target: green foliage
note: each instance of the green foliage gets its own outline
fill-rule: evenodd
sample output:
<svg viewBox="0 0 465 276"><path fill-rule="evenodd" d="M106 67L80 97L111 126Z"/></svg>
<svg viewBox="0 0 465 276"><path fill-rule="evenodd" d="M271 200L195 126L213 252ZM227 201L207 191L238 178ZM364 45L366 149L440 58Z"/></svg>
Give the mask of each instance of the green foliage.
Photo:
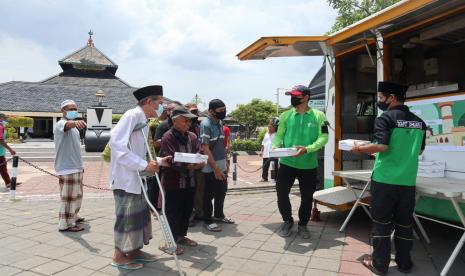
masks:
<svg viewBox="0 0 465 276"><path fill-rule="evenodd" d="M112 123L114 124L118 123L119 119L120 120L122 116L121 114L113 114L112 117Z"/></svg>
<svg viewBox="0 0 465 276"><path fill-rule="evenodd" d="M12 127L8 126L7 129L7 138L10 139L18 139L18 133L16 129Z"/></svg>
<svg viewBox="0 0 465 276"><path fill-rule="evenodd" d="M334 9L338 11L338 15L334 24L328 34L334 33L348 26L369 16L394 4L400 1L400 0L337 0L328 0L329 5Z"/></svg>
<svg viewBox="0 0 465 276"><path fill-rule="evenodd" d="M260 130L257 136L257 140L260 144L262 142L266 133L268 129L266 128L264 128Z"/></svg>
<svg viewBox="0 0 465 276"><path fill-rule="evenodd" d="M250 103L246 104L242 104L238 105L234 111L229 114L232 118L238 122L246 128L246 137L250 137L252 132L258 127L267 125L270 117L275 116L276 112L276 106L270 101L266 101L258 99L253 99Z"/></svg>
<svg viewBox="0 0 465 276"><path fill-rule="evenodd" d="M33 118L27 117L16 116L12 116L8 118L9 125L8 126L12 128L16 128L23 127L32 128L34 123Z"/></svg>
<svg viewBox="0 0 465 276"><path fill-rule="evenodd" d="M101 154L102 157L105 162L110 162L111 150L109 144L108 142L104 149L102 153Z"/></svg>
<svg viewBox="0 0 465 276"><path fill-rule="evenodd" d="M259 151L261 148L261 143L257 141L251 140L246 140L236 139L231 143L233 152L234 151Z"/></svg>

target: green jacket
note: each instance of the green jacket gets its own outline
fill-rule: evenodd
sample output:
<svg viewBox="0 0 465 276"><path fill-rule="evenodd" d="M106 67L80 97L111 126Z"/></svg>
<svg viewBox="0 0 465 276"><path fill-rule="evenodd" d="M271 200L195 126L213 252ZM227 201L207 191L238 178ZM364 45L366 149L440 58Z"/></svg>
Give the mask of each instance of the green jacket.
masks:
<svg viewBox="0 0 465 276"><path fill-rule="evenodd" d="M280 163L298 169L313 169L318 167L317 152L320 149L328 142L328 135L326 125L325 127L326 118L324 113L318 110L310 108L308 111L301 115L293 108L281 114L279 123L278 130L273 141L273 147L276 148L284 147L285 148L297 146L303 146L307 148L307 153L298 157L286 157L280 158Z"/></svg>

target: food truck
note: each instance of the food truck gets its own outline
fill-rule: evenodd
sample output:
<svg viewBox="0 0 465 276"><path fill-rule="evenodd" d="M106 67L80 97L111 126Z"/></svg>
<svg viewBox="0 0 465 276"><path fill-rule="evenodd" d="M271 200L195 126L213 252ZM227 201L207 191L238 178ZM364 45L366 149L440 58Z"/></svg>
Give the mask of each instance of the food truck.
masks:
<svg viewBox="0 0 465 276"><path fill-rule="evenodd" d="M378 114L376 103L377 81L390 80L409 85L406 104L428 124L426 151L422 154L424 159L445 163L442 173L444 177L462 180L465 188L465 69L465 1L445 1L417 0L415 1L401 1L394 5L333 34L325 36L288 36L262 37L244 49L237 55L240 60L261 60L273 57L321 56L325 61L325 111L329 125L329 141L324 150L324 187L329 188L341 185L341 178L333 176L333 171L372 169L374 161L373 157L366 155L355 155L348 151L343 151L338 148L338 142L345 139L372 140L374 120ZM460 222L459 216L451 204L446 200L423 196L417 203L416 212L428 216L450 221ZM424 173L432 175L438 171L431 170ZM461 203L461 208L465 212L465 205Z"/></svg>

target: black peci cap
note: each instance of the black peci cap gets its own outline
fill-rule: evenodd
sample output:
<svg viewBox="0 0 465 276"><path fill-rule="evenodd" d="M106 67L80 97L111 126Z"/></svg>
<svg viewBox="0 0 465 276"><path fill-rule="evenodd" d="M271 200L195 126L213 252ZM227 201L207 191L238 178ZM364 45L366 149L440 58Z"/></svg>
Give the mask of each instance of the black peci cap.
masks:
<svg viewBox="0 0 465 276"><path fill-rule="evenodd" d="M138 101L139 101L149 96L156 96L158 95L163 96L163 90L162 86L158 85L151 85L153 86L148 86L140 88L133 92L133 94Z"/></svg>
<svg viewBox="0 0 465 276"><path fill-rule="evenodd" d="M389 81L382 81L378 82L378 92L382 92L385 93L398 95L403 96L405 95L408 89L408 86L393 82Z"/></svg>

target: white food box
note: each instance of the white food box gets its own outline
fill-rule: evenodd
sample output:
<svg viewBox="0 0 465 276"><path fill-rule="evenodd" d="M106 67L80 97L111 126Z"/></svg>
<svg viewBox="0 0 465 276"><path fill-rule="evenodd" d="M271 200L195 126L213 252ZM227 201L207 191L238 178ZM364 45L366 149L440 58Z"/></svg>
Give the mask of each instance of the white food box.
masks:
<svg viewBox="0 0 465 276"><path fill-rule="evenodd" d="M278 149L273 149L269 152L269 156L270 158L281 157L286 157L295 155L298 151L297 148L276 148Z"/></svg>
<svg viewBox="0 0 465 276"><path fill-rule="evenodd" d="M365 145L370 143L370 141L360 140L348 139L344 139L346 140L340 140L339 143L339 149L342 150L346 151L350 151L354 148L355 144L356 141L358 145Z"/></svg>
<svg viewBox="0 0 465 276"><path fill-rule="evenodd" d="M195 164L196 163L207 163L208 159L208 157L207 155L195 154L189 153L175 152L174 157L174 162L191 163Z"/></svg>
<svg viewBox="0 0 465 276"><path fill-rule="evenodd" d="M445 175L445 162L443 161L433 160L430 160L426 161L419 161L418 172L417 176L426 177L444 177Z"/></svg>

